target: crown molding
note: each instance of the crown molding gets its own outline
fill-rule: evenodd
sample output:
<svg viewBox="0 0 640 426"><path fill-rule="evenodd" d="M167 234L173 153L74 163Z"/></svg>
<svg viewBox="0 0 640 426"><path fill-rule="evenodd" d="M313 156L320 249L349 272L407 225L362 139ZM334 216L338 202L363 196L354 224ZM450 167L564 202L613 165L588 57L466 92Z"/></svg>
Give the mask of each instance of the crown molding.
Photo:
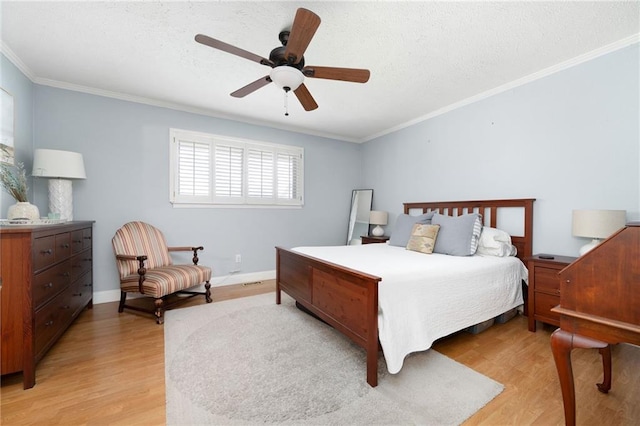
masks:
<svg viewBox="0 0 640 426"><path fill-rule="evenodd" d="M513 89L562 71L592 60L596 58L640 42L640 33L639 33L605 46L536 72L524 77L447 106L425 115L364 138L358 142L363 143L411 126L454 110L493 96Z"/></svg>
<svg viewBox="0 0 640 426"><path fill-rule="evenodd" d="M329 133L309 131L289 126L283 126L258 120L246 119L241 119L236 116L214 112L208 109L192 107L182 104L163 101L156 99L116 92L54 80L35 77L34 83L46 86L52 87L99 96L164 108L206 116L249 124L254 125L263 126L276 129L348 142L357 143L359 140L352 138L350 139L343 136Z"/></svg>
<svg viewBox="0 0 640 426"><path fill-rule="evenodd" d="M30 81L35 82L37 77L27 65L6 45L4 41L0 40L0 52L24 74Z"/></svg>
<svg viewBox="0 0 640 426"><path fill-rule="evenodd" d="M259 120L243 119L230 115L218 113L207 109L191 107L183 104L174 103L116 92L38 77L33 72L1 39L0 42L0 50L32 83L58 88L137 103L207 116L298 133L353 143L363 143L403 129L454 110L540 79L634 44L640 43L640 32L628 37L526 76L503 85L457 102L401 124L363 138L351 138L329 133L303 130L289 126L276 125Z"/></svg>

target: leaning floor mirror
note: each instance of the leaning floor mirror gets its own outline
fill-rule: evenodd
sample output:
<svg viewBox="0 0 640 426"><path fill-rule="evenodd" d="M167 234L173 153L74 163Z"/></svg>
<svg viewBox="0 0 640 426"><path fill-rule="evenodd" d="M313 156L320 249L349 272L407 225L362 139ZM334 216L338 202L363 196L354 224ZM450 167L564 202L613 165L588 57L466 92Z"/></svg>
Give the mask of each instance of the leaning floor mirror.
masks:
<svg viewBox="0 0 640 426"><path fill-rule="evenodd" d="M365 236L368 235L370 214L372 205L373 191L372 189L358 189L352 191L352 195L349 219L347 242L347 245L354 245L361 244L361 236Z"/></svg>

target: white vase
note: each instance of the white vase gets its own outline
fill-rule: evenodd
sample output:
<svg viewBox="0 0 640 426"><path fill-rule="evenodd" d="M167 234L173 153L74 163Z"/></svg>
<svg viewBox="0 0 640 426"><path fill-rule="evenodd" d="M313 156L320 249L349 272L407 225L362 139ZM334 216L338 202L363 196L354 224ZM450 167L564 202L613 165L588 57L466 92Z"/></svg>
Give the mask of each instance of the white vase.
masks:
<svg viewBox="0 0 640 426"><path fill-rule="evenodd" d="M40 219L39 210L37 206L32 204L28 202L18 202L15 204L10 206L7 213L7 219L11 220L22 219L32 220L36 220Z"/></svg>

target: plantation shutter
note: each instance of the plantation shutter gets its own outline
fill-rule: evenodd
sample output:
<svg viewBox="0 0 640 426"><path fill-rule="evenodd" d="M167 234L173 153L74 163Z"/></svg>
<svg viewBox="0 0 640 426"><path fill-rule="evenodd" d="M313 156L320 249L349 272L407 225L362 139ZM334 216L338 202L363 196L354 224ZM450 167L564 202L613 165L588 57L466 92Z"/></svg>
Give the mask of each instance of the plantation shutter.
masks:
<svg viewBox="0 0 640 426"><path fill-rule="evenodd" d="M301 197L299 187L302 183L300 174L301 168L301 156L302 155L284 152L279 152L277 156L277 196L278 200L293 202L297 202L301 201Z"/></svg>
<svg viewBox="0 0 640 426"><path fill-rule="evenodd" d="M247 178L248 190L248 197L255 200L260 200L263 202L273 202L274 196L274 154L272 150L270 151L254 148L248 148Z"/></svg>
<svg viewBox="0 0 640 426"><path fill-rule="evenodd" d="M244 149L241 147L222 144L215 144L215 200L222 202L227 202L235 200L242 199L244 193L243 189Z"/></svg>
<svg viewBox="0 0 640 426"><path fill-rule="evenodd" d="M211 165L210 144L207 143L179 140L177 142L177 186L175 195L177 199L198 201L209 200L211 191Z"/></svg>
<svg viewBox="0 0 640 426"><path fill-rule="evenodd" d="M246 206L250 205L269 206L303 206L303 149L298 147L251 141L182 130L171 129L170 133L172 144L170 160L171 168L170 200L174 205L187 204L202 206L207 205L221 205Z"/></svg>

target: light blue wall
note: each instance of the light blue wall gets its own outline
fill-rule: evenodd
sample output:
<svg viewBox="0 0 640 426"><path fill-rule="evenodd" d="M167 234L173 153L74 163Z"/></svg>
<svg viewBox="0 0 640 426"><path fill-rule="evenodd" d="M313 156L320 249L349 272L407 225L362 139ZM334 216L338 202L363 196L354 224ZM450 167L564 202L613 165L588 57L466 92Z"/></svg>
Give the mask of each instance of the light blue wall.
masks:
<svg viewBox="0 0 640 426"><path fill-rule="evenodd" d="M375 189L374 209L390 211L388 234L405 201L424 201L518 198L536 198L534 213L534 252L576 255L579 247L588 241L570 236L572 209L627 209L629 220L640 220L640 95L639 44L620 50L371 141L363 146L363 165L377 165L364 168L364 185Z"/></svg>
<svg viewBox="0 0 640 426"><path fill-rule="evenodd" d="M16 146L19 158L30 166L34 148L48 148L78 151L84 155L88 178L74 183L74 217L95 220L94 283L97 292L117 292L118 286L110 243L114 231L125 221L136 219L146 220L165 230L169 242L178 245L203 244L202 263L213 266L215 278L222 279L232 268L234 254L242 254L242 275L274 270L274 246L344 244L352 188L374 188L374 209L390 211L389 233L404 201L535 197L534 251L573 255L585 241L571 237L571 210L577 208L627 209L629 220L640 220L640 117L639 49L637 44L361 145L348 143L32 84L26 77L2 56L2 86L14 94L16 105ZM305 148L305 208L299 209L173 209L168 200L169 127L301 146ZM47 187L45 179L33 182L33 200L44 214L47 210Z"/></svg>
<svg viewBox="0 0 640 426"><path fill-rule="evenodd" d="M0 86L6 91L13 96L14 106L14 141L15 157L18 162L24 162L26 171L30 172L32 163L33 151L33 96L34 84L3 55L0 55ZM16 202L6 191L1 190L0 203L0 217L6 217L6 213L9 206ZM28 177L30 187L28 194L29 200L33 201L33 191L30 177Z"/></svg>
<svg viewBox="0 0 640 426"><path fill-rule="evenodd" d="M360 186L361 172L360 145L326 139L135 103L43 86L35 85L34 148L49 148L82 152L88 179L73 182L74 218L94 220L94 285L97 292L119 289L110 239L122 224L131 220L145 220L164 231L170 245L204 245L200 263L213 267L216 278L227 275L234 265L235 254L242 254L241 274L275 270L275 246L318 245L341 245L346 238L351 190ZM173 208L169 201L169 131L171 127L291 145L302 146L305 150L305 206L301 209ZM35 185L38 206L45 212L47 205L47 181L38 179Z"/></svg>

